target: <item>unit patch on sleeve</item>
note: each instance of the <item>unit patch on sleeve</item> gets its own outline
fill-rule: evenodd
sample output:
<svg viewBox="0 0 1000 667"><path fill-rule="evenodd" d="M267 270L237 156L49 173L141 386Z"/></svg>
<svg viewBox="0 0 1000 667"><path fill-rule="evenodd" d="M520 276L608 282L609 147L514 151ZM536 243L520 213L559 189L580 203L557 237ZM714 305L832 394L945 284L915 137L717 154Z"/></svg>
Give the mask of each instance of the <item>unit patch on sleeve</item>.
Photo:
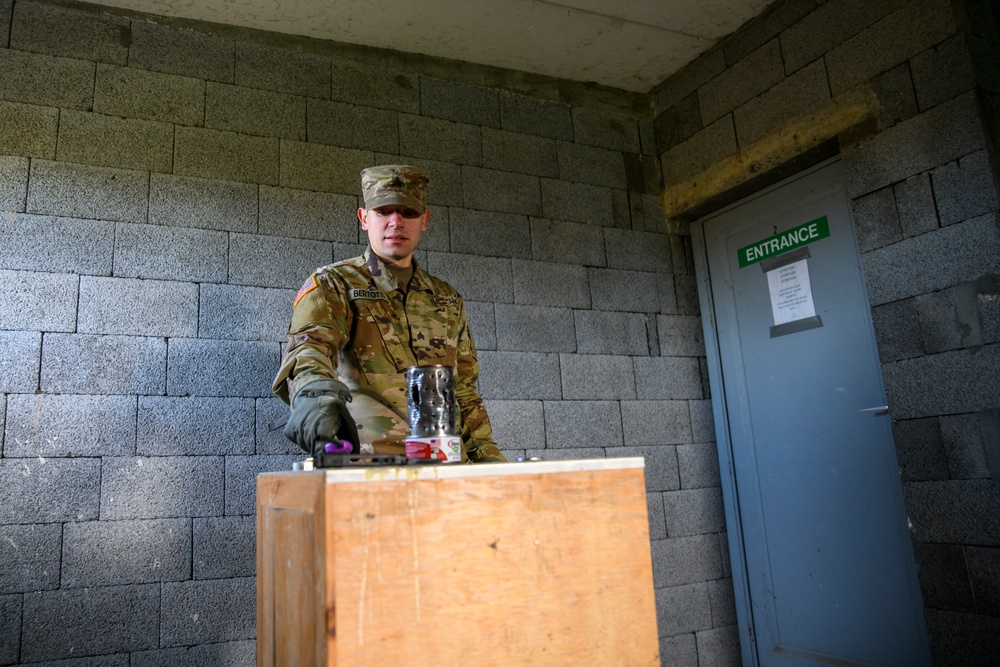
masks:
<svg viewBox="0 0 1000 667"><path fill-rule="evenodd" d="M293 309L304 296L317 287L317 284L314 277L310 277L302 286L296 295L293 304Z"/></svg>

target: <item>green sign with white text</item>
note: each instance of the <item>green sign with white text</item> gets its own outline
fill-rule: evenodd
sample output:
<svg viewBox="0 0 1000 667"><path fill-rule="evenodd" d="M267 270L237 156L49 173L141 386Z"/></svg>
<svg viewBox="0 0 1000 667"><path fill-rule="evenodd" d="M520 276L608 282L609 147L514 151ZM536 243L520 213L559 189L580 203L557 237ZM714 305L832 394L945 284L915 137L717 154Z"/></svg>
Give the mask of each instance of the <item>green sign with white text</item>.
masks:
<svg viewBox="0 0 1000 667"><path fill-rule="evenodd" d="M767 238L744 247L738 250L738 258L740 269L758 262L803 246L830 235L829 226L827 215L785 231L781 232Z"/></svg>

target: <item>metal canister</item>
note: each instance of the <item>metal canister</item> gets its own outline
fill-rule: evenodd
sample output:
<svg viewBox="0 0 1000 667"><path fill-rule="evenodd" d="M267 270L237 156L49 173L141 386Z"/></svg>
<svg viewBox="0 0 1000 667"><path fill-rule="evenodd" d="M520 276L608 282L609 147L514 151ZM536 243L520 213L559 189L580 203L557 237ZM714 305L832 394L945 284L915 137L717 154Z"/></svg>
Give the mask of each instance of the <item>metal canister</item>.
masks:
<svg viewBox="0 0 1000 667"><path fill-rule="evenodd" d="M407 456L411 458L431 458L449 462L461 462L461 442L456 427L456 406L453 369L447 365L409 367L406 372L410 436L405 439Z"/></svg>

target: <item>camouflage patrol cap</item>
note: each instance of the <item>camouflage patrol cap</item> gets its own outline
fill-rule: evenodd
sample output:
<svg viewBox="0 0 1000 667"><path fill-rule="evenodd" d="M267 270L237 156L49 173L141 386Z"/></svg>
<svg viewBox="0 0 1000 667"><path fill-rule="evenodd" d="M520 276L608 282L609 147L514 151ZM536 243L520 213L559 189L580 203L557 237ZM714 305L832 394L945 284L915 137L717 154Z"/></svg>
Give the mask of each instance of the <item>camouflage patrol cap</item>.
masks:
<svg viewBox="0 0 1000 667"><path fill-rule="evenodd" d="M429 176L428 172L423 168L407 165L381 165L367 168L361 171L363 196L366 210L392 205L401 205L409 207L421 213L425 211L425 197Z"/></svg>

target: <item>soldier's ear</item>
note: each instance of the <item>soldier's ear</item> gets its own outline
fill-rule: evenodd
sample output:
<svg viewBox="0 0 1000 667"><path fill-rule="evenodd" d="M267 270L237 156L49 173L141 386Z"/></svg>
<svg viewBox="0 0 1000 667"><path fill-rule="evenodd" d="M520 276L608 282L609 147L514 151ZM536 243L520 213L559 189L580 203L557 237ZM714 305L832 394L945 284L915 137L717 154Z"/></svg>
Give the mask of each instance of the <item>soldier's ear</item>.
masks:
<svg viewBox="0 0 1000 667"><path fill-rule="evenodd" d="M425 210L421 227L421 231L426 231L428 222L430 215L430 209L425 208Z"/></svg>
<svg viewBox="0 0 1000 667"><path fill-rule="evenodd" d="M367 215L367 210L361 206L357 211L357 215L363 229L367 230L367 223L366 219Z"/></svg>

